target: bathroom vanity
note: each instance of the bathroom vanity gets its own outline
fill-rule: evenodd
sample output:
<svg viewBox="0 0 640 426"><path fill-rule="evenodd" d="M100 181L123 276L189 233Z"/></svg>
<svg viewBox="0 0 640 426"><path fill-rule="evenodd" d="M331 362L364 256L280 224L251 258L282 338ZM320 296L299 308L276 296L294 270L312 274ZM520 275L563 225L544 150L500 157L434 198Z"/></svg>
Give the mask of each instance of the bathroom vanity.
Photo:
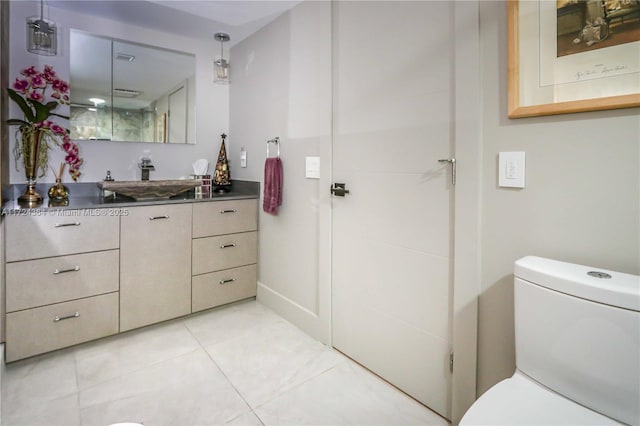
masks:
<svg viewBox="0 0 640 426"><path fill-rule="evenodd" d="M256 295L257 269L257 207L258 188L200 200L190 198L140 202L116 201L105 204L95 199L71 200L70 205L62 208L43 207L28 209L4 207L6 324L5 361L9 362L186 315Z"/></svg>

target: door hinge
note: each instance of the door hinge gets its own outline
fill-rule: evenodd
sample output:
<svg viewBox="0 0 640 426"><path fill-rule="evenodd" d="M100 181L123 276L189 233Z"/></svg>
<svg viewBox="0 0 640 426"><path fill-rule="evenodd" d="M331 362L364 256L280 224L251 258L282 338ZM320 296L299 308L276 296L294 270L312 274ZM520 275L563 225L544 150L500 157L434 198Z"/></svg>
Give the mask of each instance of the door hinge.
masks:
<svg viewBox="0 0 640 426"><path fill-rule="evenodd" d="M449 366L451 374L453 372L454 362L454 353L452 352L450 352L449 357Z"/></svg>

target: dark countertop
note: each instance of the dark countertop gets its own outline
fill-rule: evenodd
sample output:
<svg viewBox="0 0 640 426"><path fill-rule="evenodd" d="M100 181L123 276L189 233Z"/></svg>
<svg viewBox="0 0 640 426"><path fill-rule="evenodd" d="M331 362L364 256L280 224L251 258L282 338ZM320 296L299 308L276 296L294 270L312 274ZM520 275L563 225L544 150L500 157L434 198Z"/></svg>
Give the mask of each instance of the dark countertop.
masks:
<svg viewBox="0 0 640 426"><path fill-rule="evenodd" d="M152 205L186 203L219 201L241 199L249 199L260 198L260 186L259 182L233 180L229 193L215 193L209 198L196 198L194 189L168 199L137 201L126 196L104 197L96 182L90 183L64 183L69 189L70 196L67 205L49 201L47 192L52 183L37 184L36 189L44 198L43 204L35 206L21 206L16 199L25 191L26 185L22 184L16 185L10 185L9 191L4 192L3 196L8 193L9 198L2 201L2 215L37 215L41 212L62 209L83 209L120 208Z"/></svg>

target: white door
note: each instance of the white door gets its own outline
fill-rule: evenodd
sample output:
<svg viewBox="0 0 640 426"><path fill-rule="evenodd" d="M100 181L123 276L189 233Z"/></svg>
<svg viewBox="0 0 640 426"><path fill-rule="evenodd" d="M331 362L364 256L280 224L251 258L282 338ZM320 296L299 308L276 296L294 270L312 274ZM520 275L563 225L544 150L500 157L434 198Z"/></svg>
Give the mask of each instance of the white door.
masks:
<svg viewBox="0 0 640 426"><path fill-rule="evenodd" d="M334 110L333 181L345 184L349 194L333 197L332 298L332 345L443 416L450 418L451 373L448 365L451 346L451 299L453 186L451 165L437 161L451 156L453 135L452 14L452 2L438 1L401 2L395 1L334 2Z"/></svg>

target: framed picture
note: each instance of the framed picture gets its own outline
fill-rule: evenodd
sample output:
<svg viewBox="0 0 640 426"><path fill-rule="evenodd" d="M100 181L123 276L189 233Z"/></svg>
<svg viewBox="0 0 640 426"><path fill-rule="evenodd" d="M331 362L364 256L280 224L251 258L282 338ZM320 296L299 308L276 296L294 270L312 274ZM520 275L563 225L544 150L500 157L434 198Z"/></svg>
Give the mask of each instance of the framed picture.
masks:
<svg viewBox="0 0 640 426"><path fill-rule="evenodd" d="M508 0L508 114L510 118L516 118L633 107L640 107L640 0L606 0L598 1L576 0Z"/></svg>

